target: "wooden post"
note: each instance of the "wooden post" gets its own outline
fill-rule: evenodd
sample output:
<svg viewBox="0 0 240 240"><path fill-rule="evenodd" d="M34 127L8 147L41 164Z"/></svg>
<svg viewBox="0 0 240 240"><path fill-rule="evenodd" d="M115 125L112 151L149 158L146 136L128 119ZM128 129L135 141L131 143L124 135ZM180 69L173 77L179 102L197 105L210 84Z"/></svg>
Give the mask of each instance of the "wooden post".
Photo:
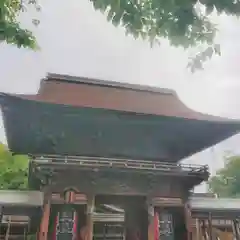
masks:
<svg viewBox="0 0 240 240"><path fill-rule="evenodd" d="M24 229L23 238L25 240L27 240L26 227L24 225Z"/></svg>
<svg viewBox="0 0 240 240"><path fill-rule="evenodd" d="M232 222L233 233L235 237L236 240L240 240L239 231L237 221L234 219Z"/></svg>
<svg viewBox="0 0 240 240"><path fill-rule="evenodd" d="M0 226L1 226L3 215L4 207L2 206L0 206Z"/></svg>
<svg viewBox="0 0 240 240"><path fill-rule="evenodd" d="M8 240L10 236L11 220L11 216L9 216L8 221L6 235L5 236L5 240Z"/></svg>
<svg viewBox="0 0 240 240"><path fill-rule="evenodd" d="M202 240L201 234L200 225L199 219L194 220L196 221L196 240Z"/></svg>
<svg viewBox="0 0 240 240"><path fill-rule="evenodd" d="M48 234L49 219L50 213L50 206L51 208L50 200L48 200L44 205L43 211L43 215L41 221L39 233L39 240L47 240Z"/></svg>
<svg viewBox="0 0 240 240"><path fill-rule="evenodd" d="M155 218L154 220L155 217L154 206L153 206L149 204L147 205L148 209L148 240L155 240L155 228L154 230L155 224L155 220L154 222Z"/></svg>
<svg viewBox="0 0 240 240"><path fill-rule="evenodd" d="M232 227L233 239L236 239L236 230L234 225L234 221L232 219L231 223L232 221Z"/></svg>
<svg viewBox="0 0 240 240"><path fill-rule="evenodd" d="M185 204L185 220L187 232L187 240L192 240L192 223L191 212L188 204Z"/></svg>
<svg viewBox="0 0 240 240"><path fill-rule="evenodd" d="M236 239L240 240L240 231L239 226L240 228L239 224L239 220L237 219L235 220L236 224L236 229L238 238Z"/></svg>
<svg viewBox="0 0 240 240"><path fill-rule="evenodd" d="M199 224L199 229L200 233L199 231L199 238L200 236L199 240L202 240L203 239L203 235L202 222L199 218L198 220Z"/></svg>
<svg viewBox="0 0 240 240"><path fill-rule="evenodd" d="M88 219L86 219L87 233L86 240L92 240L93 238L93 216L95 201L95 196L91 195L92 196L87 196L87 214L86 218Z"/></svg>
<svg viewBox="0 0 240 240"><path fill-rule="evenodd" d="M207 240L206 227L205 220L202 220L202 233L204 240Z"/></svg>
<svg viewBox="0 0 240 240"><path fill-rule="evenodd" d="M208 230L209 234L209 240L212 240L213 239L213 235L212 222L212 215L213 214L209 213L208 222L208 228L209 232Z"/></svg>

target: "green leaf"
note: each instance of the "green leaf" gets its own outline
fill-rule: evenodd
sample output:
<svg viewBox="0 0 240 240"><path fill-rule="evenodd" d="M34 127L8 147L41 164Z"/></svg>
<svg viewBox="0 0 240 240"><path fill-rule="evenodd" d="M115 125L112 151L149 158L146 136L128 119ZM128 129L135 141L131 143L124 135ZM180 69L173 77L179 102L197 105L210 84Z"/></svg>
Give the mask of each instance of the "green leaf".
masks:
<svg viewBox="0 0 240 240"><path fill-rule="evenodd" d="M216 54L220 56L221 55L221 51L220 44L215 44L214 46L214 50Z"/></svg>
<svg viewBox="0 0 240 240"><path fill-rule="evenodd" d="M208 15L212 14L212 13L214 9L214 5L210 5L212 4L206 6L206 14Z"/></svg>
<svg viewBox="0 0 240 240"><path fill-rule="evenodd" d="M236 16L240 16L240 1L215 0L211 1L200 0L201 4L205 7L206 11L200 14L196 9L196 6L199 2L190 0L138 0L90 0L94 5L95 9L110 9L107 15L107 20L116 26L122 25L125 29L126 33L131 35L135 38L141 38L149 41L150 45L156 44L159 40L163 38L167 39L172 46L179 47L186 49L195 47L200 48L208 46L211 48L202 57L202 61L196 63L197 69L202 69L202 65L215 54L221 55L218 47L212 51L211 49L214 45L214 41L217 29L217 26L213 23L208 15L212 13L215 9L219 13L224 13Z"/></svg>
<svg viewBox="0 0 240 240"><path fill-rule="evenodd" d="M225 166L217 172L216 176L214 176L210 179L208 183L209 189L212 192L218 194L218 196L223 197L236 197L240 196L240 170L239 172L240 166L240 156L230 156L225 159Z"/></svg>
<svg viewBox="0 0 240 240"><path fill-rule="evenodd" d="M110 9L107 16L107 20L110 21L112 20L115 13L113 9Z"/></svg>
<svg viewBox="0 0 240 240"><path fill-rule="evenodd" d="M123 11L118 11L120 12L117 12L114 16L112 20L112 23L115 25L113 26L118 26L120 23L123 15Z"/></svg>
<svg viewBox="0 0 240 240"><path fill-rule="evenodd" d="M30 5L34 5L37 11L39 11L40 7L35 0L27 1L29 0L0 0L0 40L6 42L6 43L15 45L20 48L21 47L30 48L37 51L38 47L36 43L36 40L32 33L26 29L22 28L18 19L20 12L28 10L27 9L27 7L30 3ZM36 18L33 22L35 25L37 22Z"/></svg>
<svg viewBox="0 0 240 240"><path fill-rule="evenodd" d="M7 147L2 144L0 144L0 189L26 189L28 185L28 172L29 160L27 156L23 155L12 155L12 154L7 148Z"/></svg>

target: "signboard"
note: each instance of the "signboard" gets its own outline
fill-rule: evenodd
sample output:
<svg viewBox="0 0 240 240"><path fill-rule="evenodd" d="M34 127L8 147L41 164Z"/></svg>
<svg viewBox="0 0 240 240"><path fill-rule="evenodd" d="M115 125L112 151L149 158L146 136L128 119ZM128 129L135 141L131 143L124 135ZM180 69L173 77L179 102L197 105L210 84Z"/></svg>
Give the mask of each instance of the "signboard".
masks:
<svg viewBox="0 0 240 240"><path fill-rule="evenodd" d="M170 198L160 197L156 197L152 199L152 202L153 206L160 206L158 207L163 206L183 206L183 202L181 198Z"/></svg>
<svg viewBox="0 0 240 240"><path fill-rule="evenodd" d="M87 204L87 198L85 194L77 193L75 195L73 204L76 204L83 205ZM57 204L63 204L65 203L64 196L63 196L59 193L52 193L52 198L51 196L52 202L52 203Z"/></svg>

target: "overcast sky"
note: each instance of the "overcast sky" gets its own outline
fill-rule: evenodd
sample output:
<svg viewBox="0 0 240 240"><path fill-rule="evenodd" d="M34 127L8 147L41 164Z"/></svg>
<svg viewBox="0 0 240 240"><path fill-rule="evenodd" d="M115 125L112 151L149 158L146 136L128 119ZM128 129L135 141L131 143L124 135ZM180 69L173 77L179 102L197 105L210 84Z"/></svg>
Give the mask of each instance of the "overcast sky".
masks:
<svg viewBox="0 0 240 240"><path fill-rule="evenodd" d="M215 17L214 21L219 24L219 32L217 42L221 43L222 53L221 57L216 56L206 64L204 71L193 74L189 73L186 68L189 53L169 46L165 40L159 47L150 48L148 43L136 40L125 36L123 29L113 27L100 12L95 12L88 0L72 0L68 1L62 0L41 1L42 12L37 15L42 22L35 31L41 49L38 53L5 45L0 45L0 70L1 74L0 91L28 93L37 91L40 79L45 76L46 72L51 72L125 82L143 84L169 88L176 90L181 100L190 107L196 110L216 115L234 118L240 118L240 69L238 61L240 54L240 20L228 16ZM190 158L187 162L202 164L209 164L213 173L223 165L222 157L226 151L235 152L239 151L240 136L235 136L212 149L205 151ZM5 136L3 126L1 121L0 140L5 141ZM24 24L28 24L29 16L25 15L23 19ZM200 187L197 191L202 191L205 187Z"/></svg>

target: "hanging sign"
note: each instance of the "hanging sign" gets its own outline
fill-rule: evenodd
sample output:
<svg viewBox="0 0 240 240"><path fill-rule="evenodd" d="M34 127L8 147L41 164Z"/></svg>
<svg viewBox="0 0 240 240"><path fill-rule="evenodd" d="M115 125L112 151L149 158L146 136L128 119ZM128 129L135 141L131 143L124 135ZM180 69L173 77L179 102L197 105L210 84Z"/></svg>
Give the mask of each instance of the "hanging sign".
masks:
<svg viewBox="0 0 240 240"><path fill-rule="evenodd" d="M152 199L152 204L155 206L183 206L183 202L181 198L170 198L160 197L156 197Z"/></svg>

